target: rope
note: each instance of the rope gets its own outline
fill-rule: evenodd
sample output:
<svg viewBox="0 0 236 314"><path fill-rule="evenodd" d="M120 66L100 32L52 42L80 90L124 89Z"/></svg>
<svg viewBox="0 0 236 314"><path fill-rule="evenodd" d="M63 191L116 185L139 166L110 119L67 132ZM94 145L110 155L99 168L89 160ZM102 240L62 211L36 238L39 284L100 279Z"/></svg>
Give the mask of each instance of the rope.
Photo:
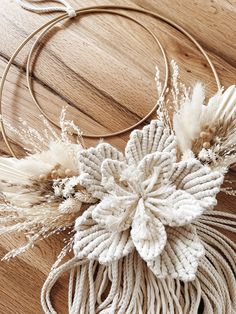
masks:
<svg viewBox="0 0 236 314"><path fill-rule="evenodd" d="M56 282L61 276L63 273L77 266L82 265L87 261L83 260L79 260L75 257L70 260L64 264L57 268L55 268L50 272L48 277L43 286L41 293L41 304L43 309L45 313L55 314L57 313L53 307L51 303L50 297L50 293L53 287Z"/></svg>
<svg viewBox="0 0 236 314"><path fill-rule="evenodd" d="M39 0L29 0L31 1L25 0L16 0L19 5L23 8L30 11L38 13L42 13L59 12L66 12L70 18L72 18L76 16L76 12L74 8L65 0L54 0L54 2L60 3L64 6L56 6L48 5L44 6L40 5L35 5L30 2L42 2Z"/></svg>

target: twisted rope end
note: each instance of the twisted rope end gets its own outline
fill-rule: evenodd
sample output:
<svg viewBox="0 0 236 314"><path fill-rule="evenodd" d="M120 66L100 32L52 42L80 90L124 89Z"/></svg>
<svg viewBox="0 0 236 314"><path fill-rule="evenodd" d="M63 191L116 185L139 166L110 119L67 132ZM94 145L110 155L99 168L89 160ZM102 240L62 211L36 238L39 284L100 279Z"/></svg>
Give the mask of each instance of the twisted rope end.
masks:
<svg viewBox="0 0 236 314"><path fill-rule="evenodd" d="M31 2L38 2L38 0L16 0L17 3L23 8L30 11L37 13L41 13L58 12L66 12L70 18L72 18L76 16L76 10L65 0L53 0L56 2L62 4L62 6L58 6L46 5L47 6L37 5L36 5Z"/></svg>

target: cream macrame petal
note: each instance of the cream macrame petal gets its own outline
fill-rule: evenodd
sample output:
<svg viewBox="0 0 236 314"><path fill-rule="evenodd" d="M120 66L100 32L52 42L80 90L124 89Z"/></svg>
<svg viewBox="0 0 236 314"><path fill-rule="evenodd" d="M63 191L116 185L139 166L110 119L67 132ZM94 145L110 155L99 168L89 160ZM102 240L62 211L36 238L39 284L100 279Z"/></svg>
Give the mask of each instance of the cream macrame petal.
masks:
<svg viewBox="0 0 236 314"><path fill-rule="evenodd" d="M122 174L127 168L127 164L124 162L119 161L115 160L107 159L102 163L101 169L102 175L102 184L106 190L107 191L112 194L118 196L128 196L132 194L130 189L128 187L127 181L122 178Z"/></svg>
<svg viewBox="0 0 236 314"><path fill-rule="evenodd" d="M224 175L217 171L213 171L207 166L203 166L198 160L194 159L185 160L175 164L174 165L173 173L171 177L172 184L174 184L177 189L184 190L192 195L201 202L201 205L205 208L209 209L217 204L216 195L220 190L220 187L223 182Z"/></svg>
<svg viewBox="0 0 236 314"><path fill-rule="evenodd" d="M95 221L99 224L106 227L109 231L120 231L125 230L129 228L131 224L131 215L135 207L136 201L135 197L131 198L125 197L107 196L93 209L92 216Z"/></svg>
<svg viewBox="0 0 236 314"><path fill-rule="evenodd" d="M164 127L162 123L156 120L152 120L150 124L144 127L143 130L135 130L131 133L130 138L128 142L126 147L125 154L130 165L134 164L137 165L147 154L151 154L157 151L162 152L167 152L173 154L173 162L175 158L175 147L176 145L174 136L168 128Z"/></svg>
<svg viewBox="0 0 236 314"><path fill-rule="evenodd" d="M163 153L157 152L146 155L139 164L137 168L139 170L144 174L144 178L148 180L147 181L143 181L144 185L150 186L150 182L154 186L149 190L153 189L157 189L155 188L160 185L164 185L169 183L169 179L172 172L173 163L172 159L172 155L169 153L161 152Z"/></svg>
<svg viewBox="0 0 236 314"><path fill-rule="evenodd" d="M133 243L131 239L129 230L121 232L112 232L108 230L101 225L96 223L92 217L92 213L94 209L94 206L92 206L83 213L83 215L76 219L75 228L74 244L73 248L75 256L80 259L87 258L91 260L98 260L100 264L105 264L110 263L123 257L129 254L134 248Z"/></svg>
<svg viewBox="0 0 236 314"><path fill-rule="evenodd" d="M167 235L167 239L165 247L161 254L155 259L146 263L149 267L158 278L167 278L165 277L177 278L183 281L190 281L195 279L198 265L200 259L204 254L204 248L199 239L197 235L195 227L191 225L186 225L188 226L176 228L168 227L166 229Z"/></svg>
<svg viewBox="0 0 236 314"><path fill-rule="evenodd" d="M173 226L183 226L192 222L200 216L203 212L204 208L201 204L195 197L188 193L182 190L172 190L169 196L164 200L152 198L147 198L145 205L152 213L155 217L159 218L164 225Z"/></svg>
<svg viewBox="0 0 236 314"><path fill-rule="evenodd" d="M146 214L144 209L142 199L138 206L132 223L131 236L135 246L137 250L140 255L144 260L149 261L155 259L162 251L166 243L166 234L165 229L163 225L159 219L150 216Z"/></svg>
<svg viewBox="0 0 236 314"><path fill-rule="evenodd" d="M102 143L95 148L90 148L81 152L78 157L79 158L81 175L80 177L81 179L80 181L81 185L85 187L90 194L94 197L101 199L105 196L106 192L105 188L101 184L102 177L101 170L101 166L103 161L107 158L117 160L124 160L123 154L116 149L110 145L106 143Z"/></svg>

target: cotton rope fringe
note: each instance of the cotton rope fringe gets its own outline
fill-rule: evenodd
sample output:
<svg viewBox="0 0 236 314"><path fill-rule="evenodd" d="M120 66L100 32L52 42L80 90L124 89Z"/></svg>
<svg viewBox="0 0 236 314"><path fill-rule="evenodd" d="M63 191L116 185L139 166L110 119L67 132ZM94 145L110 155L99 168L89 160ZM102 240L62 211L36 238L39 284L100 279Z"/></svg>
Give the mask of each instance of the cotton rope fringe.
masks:
<svg viewBox="0 0 236 314"><path fill-rule="evenodd" d="M218 211L207 211L195 224L198 234L206 250L205 255L200 262L195 280L188 282L172 279L158 279L146 265L135 251L122 259L107 266L101 265L96 261L79 260L74 258L60 266L54 267L43 286L41 298L42 306L45 313L52 314L57 313L51 302L50 293L57 281L66 271L70 270L68 301L68 310L69 314L82 313L120 313L148 313L152 314L165 313L173 313L195 314L199 313L210 314L232 314L236 312L236 284L235 280L236 272L235 252L236 246L228 237L218 230L235 233L235 215Z"/></svg>
<svg viewBox="0 0 236 314"><path fill-rule="evenodd" d="M61 252L42 289L41 301L44 312L50 314L57 313L51 302L51 290L64 273L70 271L68 291L68 310L69 314L95 313L192 314L236 314L235 245L225 234L235 233L236 219L234 214L211 210L216 202L215 198L220 189L226 169L236 161L235 115L236 87L231 85L223 94L221 90L211 99L206 110L203 88L198 83L194 88L191 102L184 87L184 99L178 99L179 89L177 83L178 74L174 70L172 91L174 107L174 115L169 116L164 99L160 102L157 114L159 121L154 120L142 130L133 131L126 147L124 155L106 143L100 144L95 148L84 149L82 142L78 145L70 142L65 133L69 126L78 131L78 139L81 133L72 122L66 123L62 118L62 138L49 145L46 155L48 160L44 161L45 152L40 148L35 162L35 154L22 160L14 159L6 160L2 157L1 171L3 195L2 199L3 227L0 232L7 233L13 230L31 232L30 243L7 256L12 257L22 252L42 236L48 236L58 230L64 230L75 218L82 205L86 204L86 209L77 220L75 227L76 234ZM69 17L76 16L76 11L64 0L58 0L63 6L42 6L40 1L17 0L23 8L40 13L60 11L67 12ZM63 264L63 260L72 247L76 256ZM46 193L41 200L39 209L35 191ZM46 202L48 210L42 224L41 216ZM22 210L22 198L29 203L29 208ZM37 221L27 214L37 212ZM47 204L48 192L54 203ZM35 147L35 133L30 129L26 136L33 134ZM218 138L223 141L217 146L213 140ZM10 173L13 177L13 185L8 183ZM161 212L157 211L156 204L161 205ZM169 203L173 205L174 210L170 213ZM22 165L31 171L22 171ZM157 87L161 85L157 77ZM59 158L60 163L53 164ZM120 178L120 185L115 181ZM188 118L193 117L192 124ZM16 222L20 216L20 224ZM40 167L43 172L37 172ZM38 1L38 5L31 4Z"/></svg>

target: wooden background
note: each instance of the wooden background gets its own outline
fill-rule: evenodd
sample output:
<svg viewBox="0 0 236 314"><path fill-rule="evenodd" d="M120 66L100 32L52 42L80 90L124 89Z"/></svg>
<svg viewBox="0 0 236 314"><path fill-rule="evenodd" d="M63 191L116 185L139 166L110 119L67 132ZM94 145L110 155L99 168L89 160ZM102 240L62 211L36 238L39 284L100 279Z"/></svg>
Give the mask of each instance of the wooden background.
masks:
<svg viewBox="0 0 236 314"><path fill-rule="evenodd" d="M156 65L163 71L163 60L159 49L154 43L152 38L138 25L121 17L104 14L97 14L71 20L57 26L49 33L38 50L34 65L34 88L37 98L42 106L53 119L57 119L63 106L68 106L68 117L78 123L83 131L100 133L116 131L136 122L151 109L156 99L156 90L154 78ZM183 26L203 45L214 63L219 74L222 85L227 86L235 82L236 74L236 0L171 0L99 1L69 0L77 8L98 4L125 4L149 9L162 14ZM40 300L40 290L50 268L63 245L64 234L39 243L34 249L12 261L0 263L0 313L9 314L33 314L41 313ZM200 80L206 84L207 96L216 91L216 85L210 70L204 59L192 43L177 31L169 26L152 18L133 13L159 37L165 48L169 59L175 59L180 67L182 80L190 85ZM0 0L0 74L16 48L31 32L54 16L53 14L39 15L25 11L12 0ZM9 74L3 95L4 115L15 127L19 126L19 117L38 129L42 128L39 113L34 106L27 91L25 76L25 61L30 45L28 45L17 59ZM67 278L63 278L54 291L58 313L67 313L66 284ZM0 256L4 255L8 249L22 242L23 237L1 237L0 242ZM235 211L234 199L220 195L218 205L222 210ZM127 135L108 140L122 150L127 139ZM0 150L3 155L8 153L2 139L0 139ZM20 142L14 145L18 153L24 154ZM87 145L95 144L95 141L86 141Z"/></svg>

